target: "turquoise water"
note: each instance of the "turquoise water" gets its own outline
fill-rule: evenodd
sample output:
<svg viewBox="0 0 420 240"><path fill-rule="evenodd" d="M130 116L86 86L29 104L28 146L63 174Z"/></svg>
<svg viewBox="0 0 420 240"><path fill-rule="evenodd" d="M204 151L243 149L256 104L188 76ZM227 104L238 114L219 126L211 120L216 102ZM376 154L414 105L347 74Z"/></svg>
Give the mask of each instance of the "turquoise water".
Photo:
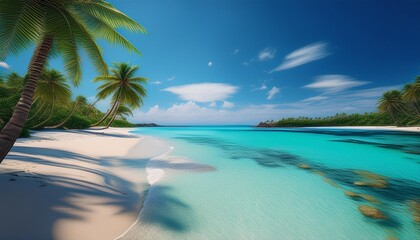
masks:
<svg viewBox="0 0 420 240"><path fill-rule="evenodd" d="M420 224L413 221L413 212L409 202L420 199L420 135L373 130L309 129L260 129L248 127L164 127L160 128L143 128L133 131L139 134L150 135L165 139L175 149L170 155L186 157L197 163L214 167L216 171L190 171L191 166L166 177L151 188L139 221L126 235L126 239L285 239L382 239L394 238L411 240L420 239ZM358 172L362 170L385 176L381 183L385 184L387 188L376 188L368 186L354 186L355 181L374 182L378 181ZM362 205L372 206L383 212L387 220L375 220L363 216L357 208ZM375 201L349 197L343 191L350 191L371 196ZM300 169L301 164L309 165L310 169ZM171 168L181 169L185 165L175 166Z"/></svg>

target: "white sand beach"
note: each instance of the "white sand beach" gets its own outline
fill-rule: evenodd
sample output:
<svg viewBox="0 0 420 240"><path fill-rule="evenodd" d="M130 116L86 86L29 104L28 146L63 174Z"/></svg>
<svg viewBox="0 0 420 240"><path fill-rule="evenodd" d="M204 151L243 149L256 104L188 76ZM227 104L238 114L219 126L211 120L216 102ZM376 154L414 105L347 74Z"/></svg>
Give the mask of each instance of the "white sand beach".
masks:
<svg viewBox="0 0 420 240"><path fill-rule="evenodd" d="M80 240L89 239L114 239L126 231L137 219L149 184L146 166L150 159L168 152L171 148L162 141L146 136L133 135L128 133L130 129L113 129L104 130L68 131L49 131L35 132L31 138L18 140L10 153L0 166L0 188L3 192L0 196L0 230L2 239L58 239L63 240L76 239ZM152 176L154 182L159 176Z"/></svg>

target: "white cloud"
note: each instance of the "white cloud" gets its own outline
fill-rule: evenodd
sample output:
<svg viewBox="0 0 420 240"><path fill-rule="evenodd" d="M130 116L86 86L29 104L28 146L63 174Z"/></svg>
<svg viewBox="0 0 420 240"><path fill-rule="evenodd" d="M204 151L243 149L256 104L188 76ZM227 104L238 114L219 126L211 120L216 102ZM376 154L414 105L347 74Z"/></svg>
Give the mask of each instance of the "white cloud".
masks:
<svg viewBox="0 0 420 240"><path fill-rule="evenodd" d="M235 104L231 102L225 101L224 100L222 107L223 108L229 108L227 109L235 107Z"/></svg>
<svg viewBox="0 0 420 240"><path fill-rule="evenodd" d="M342 75L321 75L323 76L318 76L313 83L304 86L305 88L318 89L325 92L338 92L346 90L350 88L351 88L364 85L369 83L370 82L359 81L355 80L348 76Z"/></svg>
<svg viewBox="0 0 420 240"><path fill-rule="evenodd" d="M239 49L235 49L232 54L235 55L237 55L238 54L240 50Z"/></svg>
<svg viewBox="0 0 420 240"><path fill-rule="evenodd" d="M135 122L152 122L163 125L173 125L196 124L256 124L261 121L265 121L267 119L277 119L281 117L281 112L272 105L267 105L249 106L238 110L226 109L221 110L219 109L200 106L195 102L189 101L185 103L175 104L167 108L161 108L157 105L151 108L146 112L138 110L134 113L134 117L129 120Z"/></svg>
<svg viewBox="0 0 420 240"><path fill-rule="evenodd" d="M0 67L7 69L11 68L10 67L10 65L9 65L5 62L0 61Z"/></svg>
<svg viewBox="0 0 420 240"><path fill-rule="evenodd" d="M272 89L267 92L268 98L267 96L267 100L271 100L274 96L280 92L280 89L276 87L273 87Z"/></svg>
<svg viewBox="0 0 420 240"><path fill-rule="evenodd" d="M272 59L275 57L276 50L274 49L268 48L264 48L266 49L261 50L258 55L258 60L260 61L264 61Z"/></svg>
<svg viewBox="0 0 420 240"><path fill-rule="evenodd" d="M331 97L324 96L320 95L322 96L316 96L308 98L305 99L300 102L315 102L325 100L330 98Z"/></svg>
<svg viewBox="0 0 420 240"><path fill-rule="evenodd" d="M208 106L209 107L213 107L211 108L217 107L217 103L215 102L211 102Z"/></svg>
<svg viewBox="0 0 420 240"><path fill-rule="evenodd" d="M191 84L172 87L167 88L162 91L167 91L177 95L182 99L187 101L204 102L222 101L230 97L238 91L238 87L229 84L221 83L199 83L195 84Z"/></svg>
<svg viewBox="0 0 420 240"><path fill-rule="evenodd" d="M210 68L213 64L213 62L209 61L208 64L208 65Z"/></svg>
<svg viewBox="0 0 420 240"><path fill-rule="evenodd" d="M168 77L167 81L172 81L176 79L176 76L173 76L169 78Z"/></svg>
<svg viewBox="0 0 420 240"><path fill-rule="evenodd" d="M151 84L158 85L162 84L162 82L160 81L153 81L155 82L151 82Z"/></svg>
<svg viewBox="0 0 420 240"><path fill-rule="evenodd" d="M323 42L319 42L317 43L313 43L301 48L294 51L286 56L282 64L281 64L277 67L270 72L280 71L296 67L310 62L324 58L329 55L329 54L326 49L327 48L327 44Z"/></svg>
<svg viewBox="0 0 420 240"><path fill-rule="evenodd" d="M251 105L239 108L231 109L220 109L201 106L192 101L179 104L175 104L166 109L160 108L157 104L145 112L139 110L135 111L134 116L130 121L137 122L152 122L164 125L207 124L254 124L271 119L277 120L282 118L303 116L314 117L332 115L343 112L350 113L359 113L375 111L378 99L385 91L392 89L398 89L402 86L387 86L382 87L334 93L328 95L329 99L318 99L318 101L299 101L290 103L276 104Z"/></svg>

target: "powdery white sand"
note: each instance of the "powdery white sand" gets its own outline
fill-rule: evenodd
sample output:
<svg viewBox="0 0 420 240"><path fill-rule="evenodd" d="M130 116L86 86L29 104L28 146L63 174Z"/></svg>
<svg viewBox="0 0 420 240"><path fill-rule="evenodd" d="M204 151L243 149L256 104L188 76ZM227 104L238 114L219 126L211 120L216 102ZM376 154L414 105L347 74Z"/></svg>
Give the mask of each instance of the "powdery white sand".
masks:
<svg viewBox="0 0 420 240"><path fill-rule="evenodd" d="M163 142L147 136L132 135L128 133L130 129L114 129L104 130L68 131L54 131L36 132L31 139L19 139L10 153L0 166L0 230L1 238L10 240L19 239L50 239L71 240L114 239L126 231L137 219L149 186L148 178L156 181L163 176L163 170L156 168L158 175L148 172L146 167L150 159L161 156L170 150L170 146Z"/></svg>

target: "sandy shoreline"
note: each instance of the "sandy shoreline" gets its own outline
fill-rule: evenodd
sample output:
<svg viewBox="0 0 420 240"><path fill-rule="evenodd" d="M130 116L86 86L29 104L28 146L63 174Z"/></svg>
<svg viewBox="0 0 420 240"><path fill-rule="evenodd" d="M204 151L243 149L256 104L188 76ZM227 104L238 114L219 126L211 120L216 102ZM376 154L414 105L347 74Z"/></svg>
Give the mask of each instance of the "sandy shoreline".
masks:
<svg viewBox="0 0 420 240"><path fill-rule="evenodd" d="M19 139L10 153L0 166L0 188L3 192L0 196L0 230L2 238L11 240L16 239L115 239L128 229L137 219L149 186L147 166L148 161L169 151L168 144L151 137L128 134L130 129L109 129L107 130L81 131L44 131L34 133L32 138L26 139Z"/></svg>
<svg viewBox="0 0 420 240"><path fill-rule="evenodd" d="M309 127L312 128L317 128L326 129L330 128L339 129L353 129L358 130L356 129L365 130L379 130L398 131L412 132L416 132L420 133L420 126L418 127L406 127L388 126L348 126L344 127L339 126L335 127Z"/></svg>

